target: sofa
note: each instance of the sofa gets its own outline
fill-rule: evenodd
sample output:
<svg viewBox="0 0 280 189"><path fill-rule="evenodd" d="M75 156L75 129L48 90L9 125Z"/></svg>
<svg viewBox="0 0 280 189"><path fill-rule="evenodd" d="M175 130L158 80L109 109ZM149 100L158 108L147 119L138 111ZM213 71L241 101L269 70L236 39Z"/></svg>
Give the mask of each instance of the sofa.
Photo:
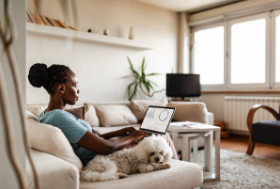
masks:
<svg viewBox="0 0 280 189"><path fill-rule="evenodd" d="M201 185L203 181L203 171L201 167L195 164L178 160L170 160L171 168L142 174L133 174L124 179L102 182L88 182L79 179L79 172L83 167L81 162L75 154L66 138L60 129L47 124L38 122L38 115L48 106L45 104L29 104L26 111L27 117L27 123L32 150L33 159L40 178L42 189L65 189L100 189L131 189L161 188L188 189L195 188ZM143 101L139 100L135 101L92 103L79 104L72 106L67 105L64 109L87 121L98 134L102 134L108 132L131 126L139 126L145 115L145 113L149 105L164 106L169 106L176 107L176 111L172 121L191 121L213 124L213 114L209 113L204 103L198 102L180 103L176 102L168 103L165 101ZM26 170L27 180L27 184L26 188L34 188L34 184L30 166L27 162Z"/></svg>

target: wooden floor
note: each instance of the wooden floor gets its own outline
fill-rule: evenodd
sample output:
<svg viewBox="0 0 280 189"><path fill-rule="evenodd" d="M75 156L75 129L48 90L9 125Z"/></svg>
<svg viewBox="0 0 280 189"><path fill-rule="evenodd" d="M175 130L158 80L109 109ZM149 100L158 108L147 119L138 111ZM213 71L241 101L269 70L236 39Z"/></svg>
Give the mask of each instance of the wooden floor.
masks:
<svg viewBox="0 0 280 189"><path fill-rule="evenodd" d="M229 139L222 139L221 142L221 149L225 149L238 152L242 152L246 153L247 149L248 141L248 136L236 135L231 135ZM280 147L278 146L269 145L258 143L256 143L255 148L253 154L254 155L260 156L268 158L279 159L280 161Z"/></svg>

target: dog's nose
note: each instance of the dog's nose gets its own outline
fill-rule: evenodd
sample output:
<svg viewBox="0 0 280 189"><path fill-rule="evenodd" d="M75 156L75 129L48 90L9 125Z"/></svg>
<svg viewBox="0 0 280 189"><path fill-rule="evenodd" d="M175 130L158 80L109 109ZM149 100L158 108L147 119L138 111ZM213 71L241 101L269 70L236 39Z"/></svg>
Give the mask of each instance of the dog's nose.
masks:
<svg viewBox="0 0 280 189"><path fill-rule="evenodd" d="M157 162L159 162L160 158L158 157L156 157L155 160Z"/></svg>

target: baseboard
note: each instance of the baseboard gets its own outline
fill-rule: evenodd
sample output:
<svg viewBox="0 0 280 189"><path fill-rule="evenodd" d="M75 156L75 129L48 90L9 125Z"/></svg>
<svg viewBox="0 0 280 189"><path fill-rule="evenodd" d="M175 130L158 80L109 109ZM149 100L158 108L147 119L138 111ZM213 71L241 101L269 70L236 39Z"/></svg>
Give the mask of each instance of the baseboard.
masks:
<svg viewBox="0 0 280 189"><path fill-rule="evenodd" d="M249 132L247 131L243 131L233 130L229 130L230 134L242 135L249 136Z"/></svg>

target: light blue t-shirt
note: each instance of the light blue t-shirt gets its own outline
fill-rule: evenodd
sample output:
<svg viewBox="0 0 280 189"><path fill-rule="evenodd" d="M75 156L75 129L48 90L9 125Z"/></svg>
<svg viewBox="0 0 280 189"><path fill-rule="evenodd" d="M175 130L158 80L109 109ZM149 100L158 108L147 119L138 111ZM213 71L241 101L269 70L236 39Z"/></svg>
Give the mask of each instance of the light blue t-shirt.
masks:
<svg viewBox="0 0 280 189"><path fill-rule="evenodd" d="M70 143L75 153L79 158L82 162L84 166L98 154L79 146L76 144L85 134L88 131L92 132L91 126L88 123L65 111L63 110L57 109L44 113L45 111L42 112L39 116L39 120L40 122L52 125L60 129L64 134Z"/></svg>

